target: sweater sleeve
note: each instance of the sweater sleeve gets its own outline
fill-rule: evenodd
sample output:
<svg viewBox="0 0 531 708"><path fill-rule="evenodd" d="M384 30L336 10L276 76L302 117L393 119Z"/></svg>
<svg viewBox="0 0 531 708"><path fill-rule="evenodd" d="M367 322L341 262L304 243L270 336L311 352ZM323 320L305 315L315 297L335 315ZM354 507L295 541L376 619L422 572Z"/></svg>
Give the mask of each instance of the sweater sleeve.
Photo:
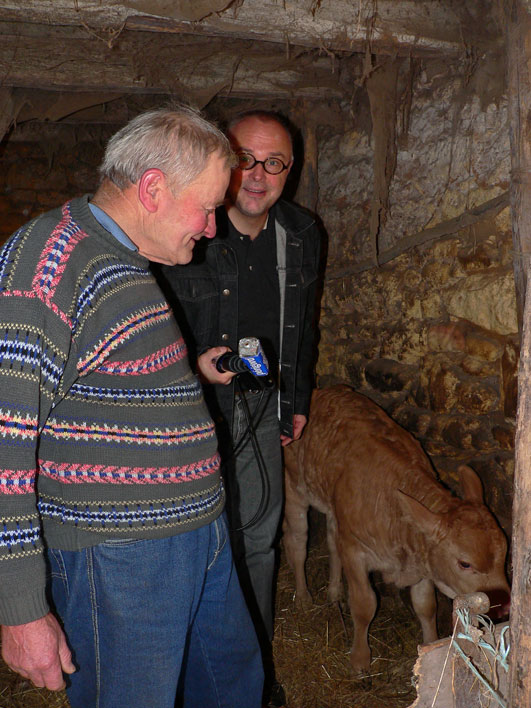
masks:
<svg viewBox="0 0 531 708"><path fill-rule="evenodd" d="M38 505L35 491L38 480L38 451L39 433L47 419L59 390L70 346L70 328L66 317L55 309L43 291L14 289L11 273L1 267L7 260L6 252L11 246L9 241L0 254L0 534L0 623L10 625L25 623L39 618L49 611L45 595L46 573Z"/></svg>

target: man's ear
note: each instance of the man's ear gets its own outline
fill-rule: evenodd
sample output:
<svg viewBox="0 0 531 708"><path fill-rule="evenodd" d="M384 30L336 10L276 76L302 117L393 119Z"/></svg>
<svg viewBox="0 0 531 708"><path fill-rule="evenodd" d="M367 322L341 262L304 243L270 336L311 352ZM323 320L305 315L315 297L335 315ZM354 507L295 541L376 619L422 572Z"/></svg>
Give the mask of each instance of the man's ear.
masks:
<svg viewBox="0 0 531 708"><path fill-rule="evenodd" d="M145 171L138 182L138 194L139 200L143 206L148 212L153 213L157 211L161 194L166 187L166 179L164 174L160 169L152 168Z"/></svg>

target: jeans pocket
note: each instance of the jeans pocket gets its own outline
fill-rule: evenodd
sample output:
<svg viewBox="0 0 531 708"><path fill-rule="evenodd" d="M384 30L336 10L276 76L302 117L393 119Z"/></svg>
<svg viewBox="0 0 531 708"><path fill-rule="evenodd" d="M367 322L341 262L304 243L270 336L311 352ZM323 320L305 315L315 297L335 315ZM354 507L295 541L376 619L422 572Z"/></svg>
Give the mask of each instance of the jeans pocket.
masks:
<svg viewBox="0 0 531 708"><path fill-rule="evenodd" d="M137 539L125 538L127 539L110 539L98 544L100 547L115 548L125 547L135 545L141 543L141 540Z"/></svg>
<svg viewBox="0 0 531 708"><path fill-rule="evenodd" d="M49 569L50 577L58 579L62 584L64 589L64 593L67 598L69 595L69 586L68 577L63 556L62 551L58 549L47 549L47 553L49 564Z"/></svg>
<svg viewBox="0 0 531 708"><path fill-rule="evenodd" d="M225 514L221 514L212 524L213 533L215 533L215 547L213 556L206 570L210 570L223 550L228 541L228 528Z"/></svg>

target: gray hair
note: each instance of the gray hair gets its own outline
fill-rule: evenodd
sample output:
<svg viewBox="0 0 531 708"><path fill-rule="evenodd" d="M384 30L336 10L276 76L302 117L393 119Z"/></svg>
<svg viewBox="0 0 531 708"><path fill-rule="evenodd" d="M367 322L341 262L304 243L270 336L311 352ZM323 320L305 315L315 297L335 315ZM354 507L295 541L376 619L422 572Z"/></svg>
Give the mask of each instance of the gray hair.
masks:
<svg viewBox="0 0 531 708"><path fill-rule="evenodd" d="M232 167L234 163L234 156L227 138L214 124L203 118L199 112L189 106L179 105L174 107L151 110L138 115L117 132L108 142L100 169L101 178L107 178L121 189L139 180L147 169L157 168L164 172L173 183L181 189L191 183L203 170L210 155L217 152L226 160L227 166Z"/></svg>

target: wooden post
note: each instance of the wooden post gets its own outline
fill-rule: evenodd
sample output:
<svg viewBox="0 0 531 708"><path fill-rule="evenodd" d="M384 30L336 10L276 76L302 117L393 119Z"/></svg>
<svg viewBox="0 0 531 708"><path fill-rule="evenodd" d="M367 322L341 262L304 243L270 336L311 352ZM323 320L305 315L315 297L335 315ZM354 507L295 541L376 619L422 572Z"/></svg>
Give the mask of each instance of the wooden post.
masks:
<svg viewBox="0 0 531 708"><path fill-rule="evenodd" d="M294 112L296 124L300 131L303 143L304 153L302 166L295 198L296 202L315 213L317 209L317 205L319 189L318 178L318 149L316 131L316 125L312 117L314 110L310 101L302 99L298 102Z"/></svg>
<svg viewBox="0 0 531 708"><path fill-rule="evenodd" d="M508 0L507 36L508 92L510 125L512 176L511 181L511 201L513 226L514 272L520 334L522 330L522 325L527 272L531 255L531 16L521 0Z"/></svg>
<svg viewBox="0 0 531 708"><path fill-rule="evenodd" d="M25 91L0 86L0 143L16 120L21 110L28 101Z"/></svg>
<svg viewBox="0 0 531 708"><path fill-rule="evenodd" d="M531 16L522 0L509 0L507 23L508 94L509 98L512 165L511 198L513 227L514 269L520 327L522 341L519 376L519 396L516 438L516 457L513 511L513 580L510 623L511 639L509 687L509 708L529 708L531 704L531 284L529 274L531 250Z"/></svg>
<svg viewBox="0 0 531 708"><path fill-rule="evenodd" d="M13 93L12 89L6 88L0 88L0 143L11 126L11 125L16 116L15 114L14 103L12 95Z"/></svg>
<svg viewBox="0 0 531 708"><path fill-rule="evenodd" d="M395 172L397 160L396 127L397 101L397 84L400 60L393 58L388 58L377 68L371 67L366 83L371 112L373 138L374 142L373 155L374 174L373 181L373 193L369 223L374 264L379 266L379 254L380 248L379 241L380 233L386 222L388 214L390 186Z"/></svg>
<svg viewBox="0 0 531 708"><path fill-rule="evenodd" d="M516 460L514 485L512 554L513 562L513 576L510 621L511 647L510 651L509 708L529 708L531 704L531 459L531 280L526 273L527 287L524 314L524 323L519 375L519 396L516 438Z"/></svg>

